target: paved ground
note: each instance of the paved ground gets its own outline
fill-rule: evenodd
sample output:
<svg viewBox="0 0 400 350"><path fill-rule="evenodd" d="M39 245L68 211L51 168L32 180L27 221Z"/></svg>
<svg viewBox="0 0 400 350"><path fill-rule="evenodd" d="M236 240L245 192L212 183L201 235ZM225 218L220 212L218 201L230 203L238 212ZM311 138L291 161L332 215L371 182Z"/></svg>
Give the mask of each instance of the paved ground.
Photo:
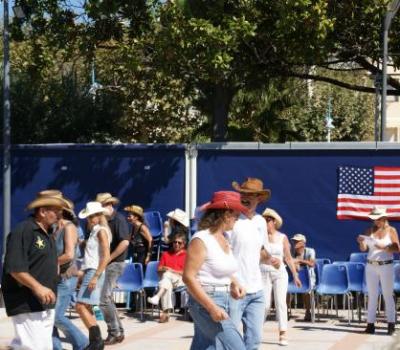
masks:
<svg viewBox="0 0 400 350"><path fill-rule="evenodd" d="M325 316L313 324L302 322L302 311L294 311L289 323L289 345L285 349L306 350L317 350L321 349L338 350L364 350L395 349L394 343L400 344L400 340L386 335L386 324L379 322L377 326L377 335L370 335L362 334L365 324L354 321L349 326L344 318L338 319ZM160 324L148 313L145 322L141 322L136 315L128 314L120 310L126 331L126 340L121 344L107 347L114 350L133 349L140 350L178 350L189 349L193 332L193 323L183 320L180 315L175 315L167 324ZM262 349L283 349L277 343L278 337L276 321L267 321L264 327L264 335ZM13 336L13 329L12 324L5 314L4 309L0 309L0 349L4 349ZM73 312L71 316L75 323L83 328L82 324ZM104 322L100 322L103 334L105 334ZM67 343L64 349L72 349Z"/></svg>

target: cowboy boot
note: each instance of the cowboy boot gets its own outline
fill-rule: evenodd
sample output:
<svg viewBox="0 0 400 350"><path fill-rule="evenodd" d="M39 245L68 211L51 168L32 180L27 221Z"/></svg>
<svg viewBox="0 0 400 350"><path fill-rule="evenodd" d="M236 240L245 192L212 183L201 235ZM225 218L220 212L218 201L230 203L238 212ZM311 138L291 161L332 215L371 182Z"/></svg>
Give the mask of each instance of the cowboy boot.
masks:
<svg viewBox="0 0 400 350"><path fill-rule="evenodd" d="M375 332L375 327L374 323L368 323L366 328L364 332L368 334L374 334Z"/></svg>
<svg viewBox="0 0 400 350"><path fill-rule="evenodd" d="M387 330L388 335L393 335L393 334L395 331L395 323L390 323L389 321L388 326L388 332Z"/></svg>
<svg viewBox="0 0 400 350"><path fill-rule="evenodd" d="M104 348L104 342L102 338L100 329L97 325L89 328L89 345L84 349L87 350L103 350Z"/></svg>

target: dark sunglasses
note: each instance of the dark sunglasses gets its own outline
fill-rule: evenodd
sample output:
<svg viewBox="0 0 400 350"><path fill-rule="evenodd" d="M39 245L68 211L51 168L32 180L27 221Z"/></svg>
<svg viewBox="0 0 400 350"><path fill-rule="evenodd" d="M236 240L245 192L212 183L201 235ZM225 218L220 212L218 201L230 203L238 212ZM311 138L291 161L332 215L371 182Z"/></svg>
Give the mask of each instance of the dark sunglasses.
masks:
<svg viewBox="0 0 400 350"><path fill-rule="evenodd" d="M266 217L266 221L269 222L274 221L274 218L270 217Z"/></svg>
<svg viewBox="0 0 400 350"><path fill-rule="evenodd" d="M176 244L182 245L185 244L181 241L174 241L171 243Z"/></svg>

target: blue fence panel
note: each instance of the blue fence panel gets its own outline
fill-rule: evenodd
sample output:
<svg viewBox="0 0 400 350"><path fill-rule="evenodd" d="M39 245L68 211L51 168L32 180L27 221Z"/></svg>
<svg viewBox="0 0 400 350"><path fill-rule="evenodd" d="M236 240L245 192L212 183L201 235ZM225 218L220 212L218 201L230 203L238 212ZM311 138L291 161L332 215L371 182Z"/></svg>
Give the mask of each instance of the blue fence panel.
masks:
<svg viewBox="0 0 400 350"><path fill-rule="evenodd" d="M400 166L399 151L393 150L264 150L220 150L200 149L198 153L198 176L197 181L198 187L197 192L198 204L202 204L210 199L212 193L217 190L232 190L231 181L243 182L246 177L257 177L263 180L266 187L272 190L271 200L262 204L259 209L260 214L267 206L277 210L283 218L284 223L281 230L291 236L295 233L301 232L307 236L309 246L315 248L317 256L329 257L335 260L347 259L351 252L358 251L356 236L361 233L371 224L367 221L349 220L336 220L337 185L337 168L342 165L367 166ZM399 227L398 222L391 222L395 227Z"/></svg>
<svg viewBox="0 0 400 350"><path fill-rule="evenodd" d="M25 146L14 146L12 150L12 173L11 228L30 213L25 210L26 205L33 199L38 191L45 189L60 189L69 198L75 202L77 212L82 209L87 201L94 199L97 192L110 192L120 199L119 211L126 205L135 204L142 206L145 211L152 210L160 211L163 216L169 211L177 207L184 208L185 192L185 147L180 145L70 145L45 145L41 146L29 145ZM2 245L3 239L1 239L0 249ZM2 226L2 214L0 223Z"/></svg>

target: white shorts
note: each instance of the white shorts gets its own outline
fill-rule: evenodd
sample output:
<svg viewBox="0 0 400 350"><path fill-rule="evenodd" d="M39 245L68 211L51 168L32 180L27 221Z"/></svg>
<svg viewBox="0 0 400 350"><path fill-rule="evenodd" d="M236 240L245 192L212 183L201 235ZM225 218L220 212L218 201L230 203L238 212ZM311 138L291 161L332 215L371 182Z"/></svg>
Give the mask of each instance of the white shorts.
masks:
<svg viewBox="0 0 400 350"><path fill-rule="evenodd" d="M15 333L15 337L11 344L12 349L25 350L53 350L52 337L53 327L54 325L55 309L45 311L19 314L15 316L10 316L13 322Z"/></svg>

